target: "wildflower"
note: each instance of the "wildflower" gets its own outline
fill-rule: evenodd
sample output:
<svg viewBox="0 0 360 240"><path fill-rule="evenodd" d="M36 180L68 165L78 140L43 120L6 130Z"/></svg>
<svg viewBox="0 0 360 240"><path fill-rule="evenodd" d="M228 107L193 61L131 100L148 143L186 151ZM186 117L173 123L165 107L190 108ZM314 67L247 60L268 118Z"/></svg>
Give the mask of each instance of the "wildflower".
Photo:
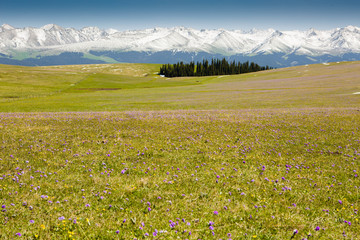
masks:
<svg viewBox="0 0 360 240"><path fill-rule="evenodd" d="M315 231L319 231L320 229L320 227L318 225L315 229Z"/></svg>
<svg viewBox="0 0 360 240"><path fill-rule="evenodd" d="M214 215L218 215L218 211L214 211L214 213L213 211Z"/></svg>
<svg viewBox="0 0 360 240"><path fill-rule="evenodd" d="M28 222L33 223L34 223L34 220L31 220Z"/></svg>
<svg viewBox="0 0 360 240"><path fill-rule="evenodd" d="M23 235L20 233L16 233L15 235L20 237L21 236Z"/></svg>
<svg viewBox="0 0 360 240"><path fill-rule="evenodd" d="M295 237L294 236L298 233L298 230L296 228L293 232L293 234L291 238L291 239Z"/></svg>

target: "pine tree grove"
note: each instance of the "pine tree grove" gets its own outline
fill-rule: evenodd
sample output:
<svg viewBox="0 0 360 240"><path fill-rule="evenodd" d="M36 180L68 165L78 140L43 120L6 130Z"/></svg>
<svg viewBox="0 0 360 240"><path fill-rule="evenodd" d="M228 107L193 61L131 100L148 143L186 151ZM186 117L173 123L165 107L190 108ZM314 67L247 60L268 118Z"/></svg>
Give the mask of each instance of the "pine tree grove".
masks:
<svg viewBox="0 0 360 240"><path fill-rule="evenodd" d="M175 64L166 64L160 67L160 75L163 75L167 77L174 77L197 76L201 76L224 75L229 75L246 73L259 71L273 69L268 66L260 66L253 62L249 63L248 61L244 63L236 62L234 61L230 63L224 58L222 60L216 59L212 59L210 64L208 60L204 60L195 64L195 62L191 62L185 65L182 61Z"/></svg>

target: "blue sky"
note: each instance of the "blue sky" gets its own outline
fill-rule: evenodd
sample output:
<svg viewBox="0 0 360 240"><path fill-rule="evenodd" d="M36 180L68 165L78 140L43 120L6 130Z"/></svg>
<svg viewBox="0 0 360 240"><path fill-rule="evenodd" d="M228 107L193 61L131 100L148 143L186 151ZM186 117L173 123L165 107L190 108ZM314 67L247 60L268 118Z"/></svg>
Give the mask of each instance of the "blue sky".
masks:
<svg viewBox="0 0 360 240"><path fill-rule="evenodd" d="M254 28L263 29L272 28L280 30L292 30L296 29L303 30L313 27L317 29L329 29L351 25L360 26L360 0L341 0L337 1L331 0L249 0L245 1L227 0L157 0L153 1L149 0L70 0L2 0L0 10L0 25L6 23L18 27L24 27L28 26L39 27L49 23L53 23L65 27L74 27L78 29L87 26L97 26L103 29L114 28L120 30L142 29L146 28L184 26L199 29L214 29L219 28L248 30Z"/></svg>

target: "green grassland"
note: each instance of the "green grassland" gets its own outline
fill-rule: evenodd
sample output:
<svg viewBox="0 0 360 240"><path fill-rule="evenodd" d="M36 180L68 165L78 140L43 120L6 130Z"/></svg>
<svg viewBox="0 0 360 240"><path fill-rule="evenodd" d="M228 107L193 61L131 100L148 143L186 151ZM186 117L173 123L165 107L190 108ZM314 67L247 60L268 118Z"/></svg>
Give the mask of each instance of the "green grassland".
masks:
<svg viewBox="0 0 360 240"><path fill-rule="evenodd" d="M160 65L150 64L121 64L87 65L44 67L28 67L0 66L0 112L15 112L88 111L159 110L200 109L214 109L285 108L328 107L357 107L359 103L359 95L352 94L360 91L360 62L337 63L303 66L238 75L184 78L163 78L157 75Z"/></svg>
<svg viewBox="0 0 360 240"><path fill-rule="evenodd" d="M347 62L294 67L240 75L191 78L163 78L157 75L160 65L146 64L118 64L35 67L0 66L0 239L270 239L360 239L360 226L358 212L360 205L360 128L360 94L352 94L360 91L360 62Z"/></svg>
<svg viewBox="0 0 360 240"><path fill-rule="evenodd" d="M26 239L244 239L290 239L295 229L299 231L293 239L307 238L311 233L311 239L344 239L356 239L360 234L358 215L360 191L359 171L360 135L360 112L352 110L243 110L239 111L195 111L96 113L16 113L0 115L1 144L0 159L0 205L4 206L0 221L0 239L13 239L18 232Z"/></svg>

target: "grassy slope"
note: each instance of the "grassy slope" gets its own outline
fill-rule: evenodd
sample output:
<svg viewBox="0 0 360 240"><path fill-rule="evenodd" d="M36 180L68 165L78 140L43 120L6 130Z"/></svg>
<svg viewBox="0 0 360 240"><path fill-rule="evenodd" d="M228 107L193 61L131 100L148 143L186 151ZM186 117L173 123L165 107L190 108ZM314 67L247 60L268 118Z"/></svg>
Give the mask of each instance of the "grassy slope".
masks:
<svg viewBox="0 0 360 240"><path fill-rule="evenodd" d="M351 110L290 110L190 111L174 111L103 113L0 113L0 206L5 206L0 213L0 239L14 239L17 233L21 233L24 239L227 239L234 239L292 239L294 229L299 230L294 240L305 239L311 233L311 239L343 239L343 234L348 235L347 239L359 239L360 231L358 215L360 191L359 140L360 112Z"/></svg>
<svg viewBox="0 0 360 240"><path fill-rule="evenodd" d="M360 112L343 108L359 106L359 95L351 94L360 91L360 62L305 66L235 76L167 79L156 76L159 65L130 64L44 67L0 66L0 111L52 111L56 113L0 113L0 239L13 239L19 234L26 239L152 239L155 234L157 239L322 239L358 239L360 232L358 215L359 199ZM54 111L185 109L219 109L264 108L255 110L175 111L128 111L112 113L58 113ZM336 109L300 109L306 107L340 107Z"/></svg>
<svg viewBox="0 0 360 240"><path fill-rule="evenodd" d="M359 103L359 95L351 94L360 91L360 62L346 62L327 65L322 64L281 69L248 74L228 76L218 76L195 78L177 78L169 79L160 77L156 74L160 65L152 64L128 64L82 65L46 67L30 67L0 66L0 111L100 111L145 110L198 109L230 109L253 108L270 108L337 107L356 107Z"/></svg>

